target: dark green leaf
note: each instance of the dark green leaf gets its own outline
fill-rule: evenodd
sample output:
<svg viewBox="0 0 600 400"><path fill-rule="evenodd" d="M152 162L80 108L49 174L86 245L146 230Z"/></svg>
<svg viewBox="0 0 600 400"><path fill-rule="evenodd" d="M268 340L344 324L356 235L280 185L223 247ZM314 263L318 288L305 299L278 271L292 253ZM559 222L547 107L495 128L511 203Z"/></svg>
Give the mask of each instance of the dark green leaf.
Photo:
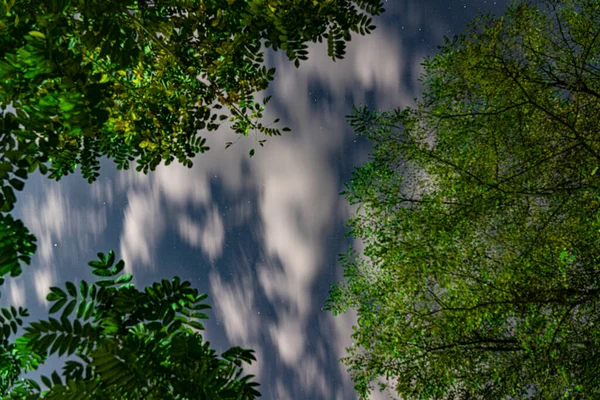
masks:
<svg viewBox="0 0 600 400"><path fill-rule="evenodd" d="M62 316L64 317L68 317L73 311L77 303L77 301L78 300L74 299L69 302L69 303L65 308L63 311Z"/></svg>
<svg viewBox="0 0 600 400"><path fill-rule="evenodd" d="M108 256L106 264L107 267L112 267L113 264L115 260L115 255L113 250L110 250L108 254Z"/></svg>
<svg viewBox="0 0 600 400"><path fill-rule="evenodd" d="M64 298L68 297L67 296L66 292L65 292L61 289L57 287L50 287L50 291L56 293L59 297Z"/></svg>
<svg viewBox="0 0 600 400"><path fill-rule="evenodd" d="M40 376L42 377L40 377L45 386L49 388L52 388L52 383L48 377L43 375Z"/></svg>
<svg viewBox="0 0 600 400"><path fill-rule="evenodd" d="M73 297L77 297L77 292L76 287L72 282L68 281L66 283L66 288L68 293Z"/></svg>
<svg viewBox="0 0 600 400"><path fill-rule="evenodd" d="M82 280L79 285L80 285L80 292L84 299L87 298L88 294L88 288L89 290L88 284L86 281Z"/></svg>
<svg viewBox="0 0 600 400"><path fill-rule="evenodd" d="M56 385L61 385L62 383L60 378L57 372L55 371L51 374L52 380L52 382Z"/></svg>
<svg viewBox="0 0 600 400"><path fill-rule="evenodd" d="M188 324L189 325L199 330L203 330L205 329L204 326L200 322L196 321L189 321Z"/></svg>
<svg viewBox="0 0 600 400"><path fill-rule="evenodd" d="M49 311L49 314L51 314L55 313L61 309L65 304L67 301L67 299L66 298L62 298L53 304Z"/></svg>
<svg viewBox="0 0 600 400"><path fill-rule="evenodd" d="M170 308L169 308L166 313L162 321L162 324L165 326L169 324L173 321L175 314L174 310Z"/></svg>

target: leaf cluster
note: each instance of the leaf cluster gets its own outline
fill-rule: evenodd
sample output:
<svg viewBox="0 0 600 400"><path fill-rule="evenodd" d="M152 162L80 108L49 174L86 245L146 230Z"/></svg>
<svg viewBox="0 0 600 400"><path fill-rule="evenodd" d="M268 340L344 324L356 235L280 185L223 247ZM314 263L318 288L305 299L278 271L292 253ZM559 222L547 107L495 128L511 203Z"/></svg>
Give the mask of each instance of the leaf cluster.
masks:
<svg viewBox="0 0 600 400"><path fill-rule="evenodd" d="M65 288L51 287L46 299L52 303L49 314L61 312L60 317L32 322L24 329L25 333L13 342L8 340L23 323L22 317L28 316L27 309L1 309L0 356L1 369L0 394L8 399L86 399L109 398L136 399L192 398L215 399L252 399L261 395L256 389L257 383L251 381L252 375L243 375L243 363L250 363L256 360L251 350L234 347L218 356L208 342L204 342L200 333L205 328L200 321L209 317L203 311L210 308L204 301L208 296L191 287L191 283L175 277L171 280L163 279L139 292L131 283L132 274L121 274L125 265L122 259L115 263L115 255L112 250L107 255L99 253L98 260L88 263L94 275L105 278L90 284L83 280L78 285L66 281ZM48 388L43 390L39 383L31 379L18 379L23 372L37 369L52 353L61 356L77 356L79 360L67 360L62 371L62 378L55 370L50 377L42 376L40 381Z"/></svg>
<svg viewBox="0 0 600 400"><path fill-rule="evenodd" d="M597 378L600 371L599 271L600 183L598 173L600 147L597 140L599 85L597 63L600 46L599 10L593 1L512 2L503 17L479 16L466 34L448 41L434 58L425 60L424 95L417 108L378 113L358 106L347 120L355 130L375 143L369 162L355 170L343 193L351 204L359 204L359 210L348 222L349 234L365 243L363 255L351 250L339 257L347 281L333 286L326 308L337 314L352 308L358 311L358 325L353 333L354 344L344 359L362 399L366 397L379 379L388 380L380 386L393 388L402 398L454 399L555 398L598 398Z"/></svg>

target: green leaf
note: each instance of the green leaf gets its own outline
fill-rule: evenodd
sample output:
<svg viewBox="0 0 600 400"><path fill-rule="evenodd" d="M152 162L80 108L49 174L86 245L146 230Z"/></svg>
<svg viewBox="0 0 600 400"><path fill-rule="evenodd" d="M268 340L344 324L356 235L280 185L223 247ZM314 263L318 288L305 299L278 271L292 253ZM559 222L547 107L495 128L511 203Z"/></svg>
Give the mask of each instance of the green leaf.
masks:
<svg viewBox="0 0 600 400"><path fill-rule="evenodd" d="M125 274L121 276L115 281L116 284L127 283L131 281L133 277L133 275L131 274Z"/></svg>
<svg viewBox="0 0 600 400"><path fill-rule="evenodd" d="M197 321L189 321L188 324L189 325L199 330L205 330L204 325Z"/></svg>
<svg viewBox="0 0 600 400"><path fill-rule="evenodd" d="M210 296L206 293L202 293L197 296L195 302L197 303L207 299Z"/></svg>
<svg viewBox="0 0 600 400"><path fill-rule="evenodd" d="M80 302L77 308L76 315L77 318L81 318L83 317L86 305L86 303L87 302L84 301Z"/></svg>
<svg viewBox="0 0 600 400"><path fill-rule="evenodd" d="M58 311L64 306L67 301L67 299L66 298L62 298L55 303L54 303L52 307L50 308L49 313L50 314L56 313Z"/></svg>
<svg viewBox="0 0 600 400"><path fill-rule="evenodd" d="M249 157L252 158L255 152L254 148L253 150L252 148L249 153Z"/></svg>
<svg viewBox="0 0 600 400"><path fill-rule="evenodd" d="M88 284L86 281L82 280L79 285L80 285L80 292L84 299L87 298L88 292Z"/></svg>
<svg viewBox="0 0 600 400"><path fill-rule="evenodd" d="M22 179L27 179L28 174L26 169L18 169L14 171L14 174L18 177Z"/></svg>
<svg viewBox="0 0 600 400"><path fill-rule="evenodd" d="M112 269L104 269L98 268L93 270L92 269L92 273L97 276L103 277L107 277L115 275Z"/></svg>
<svg viewBox="0 0 600 400"><path fill-rule="evenodd" d="M123 271L125 267L125 263L123 260L119 260L115 266L114 269L113 275L116 275Z"/></svg>
<svg viewBox="0 0 600 400"><path fill-rule="evenodd" d="M62 316L64 317L68 317L73 311L77 303L77 301L78 300L74 299L69 302L69 303L65 308L63 311Z"/></svg>
<svg viewBox="0 0 600 400"><path fill-rule="evenodd" d="M50 291L56 293L59 297L64 298L68 297L67 296L66 292L64 292L61 288L53 286L54 287L50 287Z"/></svg>
<svg viewBox="0 0 600 400"><path fill-rule="evenodd" d="M55 371L51 374L52 380L52 382L56 385L61 385L62 383L60 378L57 372Z"/></svg>
<svg viewBox="0 0 600 400"><path fill-rule="evenodd" d="M86 305L84 310L83 317L84 321L89 319L91 316L94 308L93 307L93 303L92 301L88 301Z"/></svg>
<svg viewBox="0 0 600 400"><path fill-rule="evenodd" d="M98 252L97 255L98 259L100 259L102 263L102 265L106 265L107 258L105 254L101 252Z"/></svg>
<svg viewBox="0 0 600 400"><path fill-rule="evenodd" d="M23 190L24 186L24 182L15 178L9 180L10 183L15 189L19 191Z"/></svg>
<svg viewBox="0 0 600 400"><path fill-rule="evenodd" d="M106 287L111 286L115 284L115 281L113 280L99 280L101 281L97 281L95 284L100 287Z"/></svg>
<svg viewBox="0 0 600 400"><path fill-rule="evenodd" d="M63 98L60 98L59 101L59 106L60 110L64 112L68 112L72 110L75 106L76 105L70 102L69 102Z"/></svg>
<svg viewBox="0 0 600 400"><path fill-rule="evenodd" d="M37 31L29 31L28 34L33 37L41 39L45 39L45 35L41 32Z"/></svg>
<svg viewBox="0 0 600 400"><path fill-rule="evenodd" d="M47 294L46 299L49 301L55 301L61 298L57 293L51 292Z"/></svg>
<svg viewBox="0 0 600 400"><path fill-rule="evenodd" d="M108 254L107 262L106 263L107 267L112 267L113 264L115 260L115 255L113 250L110 250Z"/></svg>
<svg viewBox="0 0 600 400"><path fill-rule="evenodd" d="M52 387L52 383L48 377L43 375L40 376L42 377L40 377L45 386L51 389Z"/></svg>
<svg viewBox="0 0 600 400"><path fill-rule="evenodd" d="M77 290L75 284L69 281L67 281L66 284L66 288L68 293L73 297L77 297Z"/></svg>
<svg viewBox="0 0 600 400"><path fill-rule="evenodd" d="M91 261L87 264L90 266L94 268L105 269L109 268L109 266L108 268L104 262L95 261Z"/></svg>
<svg viewBox="0 0 600 400"><path fill-rule="evenodd" d="M166 313L162 321L162 324L165 326L169 324L173 321L175 314L176 313L172 310L174 309L169 308Z"/></svg>
<svg viewBox="0 0 600 400"><path fill-rule="evenodd" d="M192 318L207 319L209 318L207 314L194 312L191 316Z"/></svg>
<svg viewBox="0 0 600 400"><path fill-rule="evenodd" d="M66 317L64 311L63 314L61 317L61 322L64 329L66 333L71 333L73 329L69 319Z"/></svg>

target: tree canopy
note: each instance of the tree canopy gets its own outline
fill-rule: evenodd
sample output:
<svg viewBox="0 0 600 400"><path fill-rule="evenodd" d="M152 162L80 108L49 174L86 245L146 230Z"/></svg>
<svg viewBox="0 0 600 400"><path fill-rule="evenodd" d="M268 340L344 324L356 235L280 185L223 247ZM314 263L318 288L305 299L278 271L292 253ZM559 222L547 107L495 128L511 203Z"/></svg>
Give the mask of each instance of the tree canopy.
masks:
<svg viewBox="0 0 600 400"><path fill-rule="evenodd" d="M267 136L280 135L280 131L258 122L270 97L265 98L262 105L254 101L253 94L266 89L274 78L275 68L266 69L260 48L262 39L268 49L283 50L296 67L308 56L306 41L327 41L329 55L334 61L345 55L345 43L351 40L351 32L369 34L374 28L369 15L379 15L384 11L381 0L326 1L304 0L114 0L1 0L0 5L0 111L12 103L16 113L4 113L0 118L0 187L0 283L4 275L17 276L36 248L35 239L19 221L6 214L12 210L16 201L14 190L22 190L27 176L37 170L57 180L80 167L84 178L93 183L99 174L100 156L114 159L118 169L128 169L131 161L136 161L138 171L148 172L164 161L166 166L175 160L191 168L194 155L210 150L197 130L215 131L228 115L213 113L226 105L230 112L231 129L246 137L251 129Z"/></svg>
<svg viewBox="0 0 600 400"><path fill-rule="evenodd" d="M11 337L23 323L22 317L28 316L28 310L18 307L2 308L0 318L0 396L4 399L97 399L214 399L249 400L261 396L256 388L259 384L251 381L253 375L243 375L242 365L256 360L252 350L233 347L218 356L208 342L204 342L200 333L205 327L199 321L209 317L201 311L211 308L204 301L208 296L191 287L191 283L175 276L171 281L164 279L140 291L131 284L132 274L121 274L126 264L121 260L115 263L115 255L111 250L107 255L98 252L99 260L89 262L95 275L105 278L89 284L83 280L77 284L66 281L65 288L51 287L46 299L53 303L49 311L50 315L62 311L60 318L51 318L30 323L25 329L25 333L13 341ZM42 390L40 384L34 380L20 377L24 372L35 370L51 355L56 353L60 356L76 355L80 360L66 360L61 377L55 370L50 377L42 376L41 381L48 389Z"/></svg>
<svg viewBox="0 0 600 400"><path fill-rule="evenodd" d="M600 9L594 0L544 0L513 2L502 17L478 15L465 34L446 41L437 55L424 61L423 96L415 110L409 107L381 113L359 106L348 119L354 129L375 143L369 162L356 169L343 194L360 209L348 222L349 234L366 242L363 255L351 249L339 257L347 281L333 286L326 307L337 315L351 308L358 311L358 324L353 334L354 341L344 360L363 399L379 380L406 399L431 399L578 398L599 398L600 352L599 302L600 216L600 144L598 140L600 85Z"/></svg>

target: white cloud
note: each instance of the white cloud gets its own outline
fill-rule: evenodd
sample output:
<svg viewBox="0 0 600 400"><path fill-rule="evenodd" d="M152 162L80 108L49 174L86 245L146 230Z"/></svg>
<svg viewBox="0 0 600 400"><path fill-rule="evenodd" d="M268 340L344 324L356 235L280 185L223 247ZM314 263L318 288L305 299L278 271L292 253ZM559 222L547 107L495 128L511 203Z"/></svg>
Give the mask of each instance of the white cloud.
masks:
<svg viewBox="0 0 600 400"><path fill-rule="evenodd" d="M124 213L124 228L120 240L120 251L122 258L126 264L126 269L127 273L132 273L134 265L140 262L147 266L153 266L152 260L156 243L162 232L164 224L164 213L160 206L160 199L158 193L152 190L141 192L129 190L127 195L128 201L128 205Z"/></svg>
<svg viewBox="0 0 600 400"><path fill-rule="evenodd" d="M202 249L211 261L213 261L222 254L224 238L225 234L222 220L217 208L218 207L213 207L209 215L205 225L205 228L202 232L201 238Z"/></svg>
<svg viewBox="0 0 600 400"><path fill-rule="evenodd" d="M213 300L218 318L222 319L226 334L230 343L241 347L254 349L257 361L252 363L252 365L244 367L245 371L256 376L255 381L260 378L263 353L261 347L254 341L260 336L261 324L260 317L254 301L253 281L250 275L244 275L240 278L237 278L235 283L230 284L223 282L218 274L211 272L209 278L211 289L211 297Z"/></svg>
<svg viewBox="0 0 600 400"><path fill-rule="evenodd" d="M25 224L29 229L37 238L38 249L37 254L43 266L49 266L53 260L54 254L54 243L59 242L67 232L67 216L66 211L69 210L69 203L58 189L54 187L48 187L44 195L41 199L32 197L28 198L23 207L23 219Z"/></svg>
<svg viewBox="0 0 600 400"><path fill-rule="evenodd" d="M188 216L184 214L179 215L178 220L178 230L180 235L188 245L201 249L208 258L213 261L222 254L225 233L222 219L218 211L217 207L213 207L211 211L208 213L207 218L204 224L200 224L195 222Z"/></svg>
<svg viewBox="0 0 600 400"><path fill-rule="evenodd" d="M15 307L25 306L25 297L23 281L21 280L16 280L19 278L12 278L8 280L11 302Z"/></svg>
<svg viewBox="0 0 600 400"><path fill-rule="evenodd" d="M274 343L277 345L279 351L278 353L282 360L286 365L291 367L296 366L303 354L306 342L305 337L304 328L301 324L302 320L295 315L291 315L285 312L278 312L279 325L271 326L269 330Z"/></svg>
<svg viewBox="0 0 600 400"><path fill-rule="evenodd" d="M202 234L202 230L200 226L196 223L188 216L182 213L178 218L178 230L180 235L184 240L187 244L193 247L200 247L200 238Z"/></svg>
<svg viewBox="0 0 600 400"><path fill-rule="evenodd" d="M36 254L39 268L34 271L34 285L38 299L41 303L46 304L45 297L50 287L56 283L57 277L55 262L55 258L58 254L63 255L73 254L89 248L91 242L95 241L105 231L107 224L107 217L104 209L98 210L93 207L81 207L72 205L70 199L63 194L60 184L52 183L44 187L44 196L33 196L25 199L22 210L24 223L37 238L38 250ZM12 287L14 301L19 301L20 292L22 288Z"/></svg>
<svg viewBox="0 0 600 400"><path fill-rule="evenodd" d="M46 268L39 268L33 272L33 277L36 294L38 299L39 303L45 305L46 308L49 304L46 299L46 295L50 292L49 289L51 286L55 286L57 279L54 269Z"/></svg>
<svg viewBox="0 0 600 400"><path fill-rule="evenodd" d="M156 186L155 190L159 191L165 196L167 200L177 205L184 205L188 202L198 205L207 204L211 198L211 193L208 179L205 174L200 174L178 163L174 163L168 166L161 165L153 172L152 177Z"/></svg>
<svg viewBox="0 0 600 400"><path fill-rule="evenodd" d="M257 312L254 302L254 295L251 278L247 276L235 280L239 283L230 284L223 282L218 274L211 272L209 279L210 280L212 297L219 314L224 320L224 324L226 331L228 337L232 343L241 343L246 346L250 343L251 338L256 337L259 332L259 320L256 316Z"/></svg>

